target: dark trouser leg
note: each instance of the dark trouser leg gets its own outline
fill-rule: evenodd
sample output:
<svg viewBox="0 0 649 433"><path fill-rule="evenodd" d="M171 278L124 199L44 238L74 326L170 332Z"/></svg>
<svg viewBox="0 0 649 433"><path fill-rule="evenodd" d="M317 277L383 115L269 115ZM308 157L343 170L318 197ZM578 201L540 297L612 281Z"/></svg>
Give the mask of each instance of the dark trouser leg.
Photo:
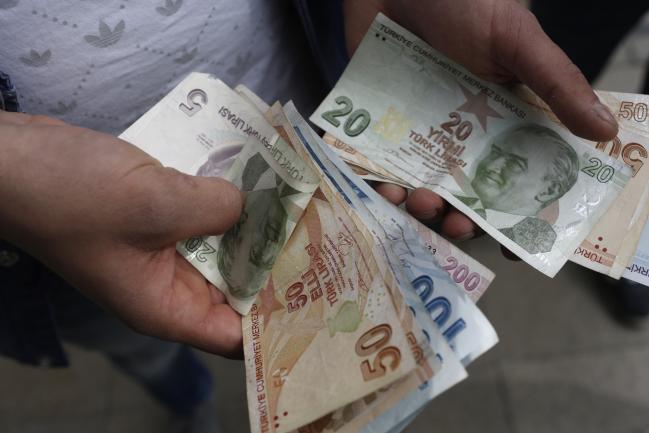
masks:
<svg viewBox="0 0 649 433"><path fill-rule="evenodd" d="M180 414L188 414L208 397L211 391L212 381L210 374L186 346L150 337L137 333L115 318L85 298L75 290L65 286L52 290L51 299L60 334L63 340L80 346L87 349L101 352L120 370L141 384L156 398L172 410Z"/></svg>

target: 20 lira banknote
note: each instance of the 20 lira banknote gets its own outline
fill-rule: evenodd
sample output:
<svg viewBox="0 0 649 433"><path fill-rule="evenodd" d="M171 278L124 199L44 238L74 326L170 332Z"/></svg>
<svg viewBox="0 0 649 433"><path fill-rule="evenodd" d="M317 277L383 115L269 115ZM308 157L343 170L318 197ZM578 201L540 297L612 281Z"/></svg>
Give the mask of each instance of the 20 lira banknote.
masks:
<svg viewBox="0 0 649 433"><path fill-rule="evenodd" d="M632 170L631 178L614 203L595 225L571 257L572 261L588 268L615 278L620 278L633 255L649 212L649 169L646 163L649 146L649 96L645 95L601 91L597 91L599 98L617 117L619 126L617 137L608 142L589 142L591 146L622 162ZM516 94L529 103L543 110L550 117L555 117L544 102L523 85L516 88Z"/></svg>
<svg viewBox="0 0 649 433"><path fill-rule="evenodd" d="M624 164L596 149L547 116L543 111L525 102L503 87L481 80L456 63L442 55L416 36L380 14L375 20L336 86L311 117L313 122L398 178L416 187L426 187L438 193L509 249L543 273L552 276L563 266L627 183L632 172Z"/></svg>

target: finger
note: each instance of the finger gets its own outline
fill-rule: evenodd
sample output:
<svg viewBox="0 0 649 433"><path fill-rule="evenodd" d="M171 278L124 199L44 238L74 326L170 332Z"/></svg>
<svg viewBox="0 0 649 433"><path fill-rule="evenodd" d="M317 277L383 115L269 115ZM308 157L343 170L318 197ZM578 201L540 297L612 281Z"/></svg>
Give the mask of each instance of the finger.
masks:
<svg viewBox="0 0 649 433"><path fill-rule="evenodd" d="M520 261L521 259L508 249L502 245L501 246L501 251L504 257L512 261Z"/></svg>
<svg viewBox="0 0 649 433"><path fill-rule="evenodd" d="M497 2L499 10L495 10L493 30L496 55L502 66L512 71L522 82L526 84L546 102L561 121L575 134L591 140L606 141L613 139L617 135L618 125L612 114L600 101L579 69L567 56L544 32L535 17L527 10L515 2Z"/></svg>
<svg viewBox="0 0 649 433"><path fill-rule="evenodd" d="M411 215L423 222L432 222L440 217L444 214L446 203L440 196L425 188L417 188L411 193L406 201L406 209Z"/></svg>
<svg viewBox="0 0 649 433"><path fill-rule="evenodd" d="M146 210L144 218L148 217L152 220L154 233L158 233L164 242L173 242L196 236L223 234L237 222L241 214L243 201L241 192L231 183L223 179L214 177L198 177L183 174L174 169L150 166L134 177L133 181L147 182L151 184L142 191L149 196L146 198L138 197L146 202L143 206Z"/></svg>
<svg viewBox="0 0 649 433"><path fill-rule="evenodd" d="M143 324L148 325L145 333L192 345L206 351L226 356L237 356L241 349L241 316L227 304L223 293L210 283L187 261L182 258L178 252L174 251L175 262L174 285L164 304L164 309L149 308L147 312L138 316L154 313L153 317Z"/></svg>
<svg viewBox="0 0 649 433"><path fill-rule="evenodd" d="M374 187L375 190L387 200L395 205L399 205L405 201L407 196L407 190L403 187L394 184L388 183L377 183Z"/></svg>
<svg viewBox="0 0 649 433"><path fill-rule="evenodd" d="M476 224L472 222L469 218L457 210L455 209L450 209L442 221L442 233L450 239L461 241L471 239L482 233Z"/></svg>
<svg viewBox="0 0 649 433"><path fill-rule="evenodd" d="M211 306L203 320L186 328L183 336L177 340L184 341L198 348L208 352L232 358L240 358L242 354L242 337L241 316L227 304L215 304Z"/></svg>

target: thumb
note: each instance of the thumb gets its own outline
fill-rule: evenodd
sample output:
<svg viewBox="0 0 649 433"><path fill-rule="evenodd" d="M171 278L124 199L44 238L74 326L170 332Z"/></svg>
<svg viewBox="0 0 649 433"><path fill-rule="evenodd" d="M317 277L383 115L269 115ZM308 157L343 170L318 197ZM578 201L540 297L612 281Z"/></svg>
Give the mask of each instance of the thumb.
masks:
<svg viewBox="0 0 649 433"><path fill-rule="evenodd" d="M241 192L231 183L223 179L215 177L199 177L187 175L170 168L157 168L158 174L162 180L156 184L162 191L156 195L161 198L161 210L165 215L159 221L163 227L157 227L166 242L174 242L196 236L222 234L234 225L238 220L242 211L243 199Z"/></svg>
<svg viewBox="0 0 649 433"><path fill-rule="evenodd" d="M517 78L527 85L545 101L565 126L578 136L595 141L608 141L616 136L618 129L617 122L609 110L599 100L579 69L567 56L544 32L533 14L515 2L501 2L500 6L505 9L494 15L495 49L500 62L515 74Z"/></svg>

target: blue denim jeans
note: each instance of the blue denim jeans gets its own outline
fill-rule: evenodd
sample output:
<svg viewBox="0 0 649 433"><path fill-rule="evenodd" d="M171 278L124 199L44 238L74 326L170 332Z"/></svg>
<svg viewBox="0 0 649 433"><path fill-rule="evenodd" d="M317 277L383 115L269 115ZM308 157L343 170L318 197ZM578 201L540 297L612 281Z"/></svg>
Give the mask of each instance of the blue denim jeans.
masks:
<svg viewBox="0 0 649 433"><path fill-rule="evenodd" d="M182 415L189 414L195 407L208 398L212 388L212 377L207 369L187 346L139 334L85 298L75 290L69 287L62 287L50 293L50 299L60 337L63 341L74 344L86 349L100 352L119 370L139 383L155 398L171 410Z"/></svg>
<svg viewBox="0 0 649 433"><path fill-rule="evenodd" d="M67 358L61 344L62 341L102 353L118 369L142 385L154 397L170 409L180 414L189 414L193 408L209 397L213 378L188 347L137 333L90 301L60 278L31 257L5 242L0 241L0 353L27 364L60 367L67 366Z"/></svg>

